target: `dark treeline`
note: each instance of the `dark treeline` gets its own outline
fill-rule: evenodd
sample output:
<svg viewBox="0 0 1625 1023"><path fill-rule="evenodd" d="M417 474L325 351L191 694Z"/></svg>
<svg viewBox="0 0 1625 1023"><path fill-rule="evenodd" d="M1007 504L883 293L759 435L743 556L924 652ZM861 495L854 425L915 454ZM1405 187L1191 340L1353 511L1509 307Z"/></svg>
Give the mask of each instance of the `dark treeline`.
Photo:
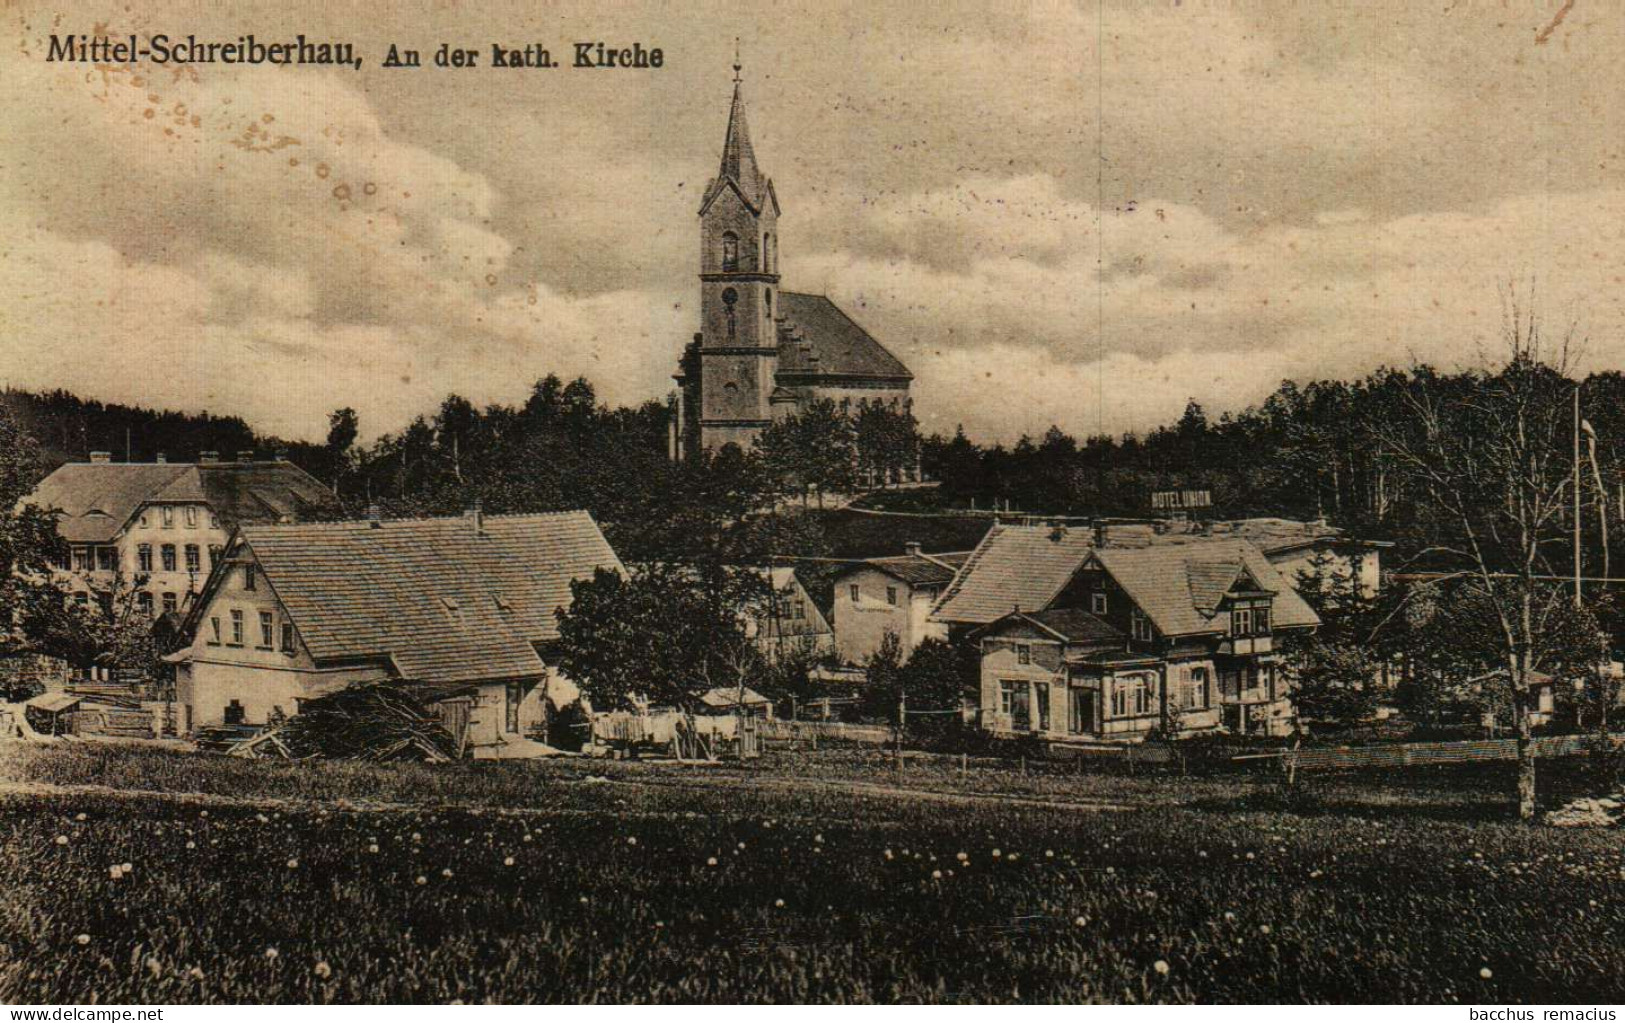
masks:
<svg viewBox="0 0 1625 1023"><path fill-rule="evenodd" d="M926 475L941 481L944 498L955 505L1000 506L1041 514L1139 517L1150 513L1152 492L1187 489L1210 490L1216 517L1260 515L1308 518L1320 515L1359 532L1379 533L1425 547L1425 515L1379 439L1385 429L1409 418L1408 397L1423 385L1469 394L1484 380L1480 373L1441 374L1426 366L1408 370L1381 369L1358 381L1283 382L1264 402L1213 419L1193 400L1179 421L1142 435L1075 437L1053 427L1040 438L1023 437L1013 445L979 446L963 435L926 438L922 455ZM1625 494L1620 489L1625 452L1625 375L1608 372L1591 375L1581 383L1581 413L1597 435L1597 455L1609 500L1625 517ZM1597 497L1588 462L1584 482L1592 501Z"/></svg>
<svg viewBox="0 0 1625 1023"><path fill-rule="evenodd" d="M47 465L102 449L124 458L126 429L133 459L193 460L204 449L231 458L240 450L281 453L333 486L348 515L362 515L371 504L391 516L456 514L478 498L490 513L509 513L587 508L629 558L671 557L686 550L725 547L724 531L796 488L778 477L807 471L752 452L675 464L668 459L668 410L658 401L625 408L603 405L586 379L565 382L550 374L520 404L476 406L458 395L448 396L438 410L368 444L357 443L362 425L348 408L333 413L327 443L288 443L257 433L240 418L155 411L82 399L62 391L40 394L6 390L0 396L42 447ZM1428 546L1427 516L1377 439L1385 428L1407 417L1407 395L1423 385L1469 393L1484 380L1479 373L1442 374L1422 366L1408 370L1381 369L1358 381L1285 382L1258 405L1212 418L1193 400L1178 421L1141 435L1074 437L1057 428L1010 444L980 445L963 433L919 439L924 474L941 482L940 496L924 503L1076 516L1145 516L1155 490L1205 489L1211 493L1216 516L1326 517L1357 532L1386 536L1416 551ZM1600 488L1586 466L1588 502L1603 500L1625 520L1625 375L1610 372L1591 375L1581 384L1582 414L1596 432ZM752 540L783 547L775 553L819 554L827 550L815 524L783 516L751 527Z"/></svg>
<svg viewBox="0 0 1625 1023"><path fill-rule="evenodd" d="M41 462L47 470L65 461L86 459L92 451L106 451L119 461L153 462L161 454L176 462L195 462L201 452L214 451L223 459L236 458L241 452L252 451L261 459L284 453L309 470L324 476L329 472L321 446L283 440L257 432L239 417L152 409L81 398L62 389L38 393L8 388L0 391L0 403L39 445Z"/></svg>

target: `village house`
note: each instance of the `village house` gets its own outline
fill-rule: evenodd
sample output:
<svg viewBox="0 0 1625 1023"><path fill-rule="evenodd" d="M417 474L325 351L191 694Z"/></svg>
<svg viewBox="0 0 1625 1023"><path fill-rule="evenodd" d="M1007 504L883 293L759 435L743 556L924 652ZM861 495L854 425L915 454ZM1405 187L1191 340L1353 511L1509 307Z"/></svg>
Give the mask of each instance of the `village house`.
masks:
<svg viewBox="0 0 1625 1023"><path fill-rule="evenodd" d="M985 539L938 604L935 619L965 629L981 651L980 704L983 729L998 734L1035 734L1058 739L1140 738L1154 730L1183 733L1223 728L1242 733L1282 734L1292 728L1292 706L1281 666L1280 637L1318 627L1319 619L1258 548L1242 540L1194 537L1098 547L1088 532L1057 527L998 526Z"/></svg>
<svg viewBox="0 0 1625 1023"><path fill-rule="evenodd" d="M797 655L821 658L834 652L836 643L835 632L797 576L793 568L781 566L758 570L770 586L767 606L745 619L745 631L768 661L777 661L785 657Z"/></svg>
<svg viewBox="0 0 1625 1023"><path fill-rule="evenodd" d="M596 570L625 571L588 512L485 517L477 508L460 517L244 527L232 540L186 622L191 645L170 658L177 666L177 696L186 733L214 724L261 724L299 711L299 701L357 683L393 679L437 686L470 685L478 690L470 712L467 735L475 756L502 755L501 746L523 746L525 735L546 724L550 710L575 701L575 688L548 663L548 645L558 638L557 609L569 607L571 581L591 577Z"/></svg>
<svg viewBox="0 0 1625 1023"><path fill-rule="evenodd" d="M120 582L137 587L135 605L150 616L183 612L209 576L235 527L289 521L334 507L332 495L322 483L286 460L255 460L252 452L242 452L237 461L221 461L208 451L195 463L114 463L105 452L92 452L91 461L62 464L21 502L57 512L57 528L69 547L69 560L59 567L61 579L77 602L111 601Z"/></svg>
<svg viewBox="0 0 1625 1023"><path fill-rule="evenodd" d="M1381 587L1381 552L1393 546L1391 541L1359 539L1349 536L1345 530L1327 523L1324 519L1305 521L1267 517L1212 522L1201 529L1199 535L1240 538L1255 545L1294 587L1305 577L1325 573L1352 583L1359 596L1373 598Z"/></svg>
<svg viewBox="0 0 1625 1023"><path fill-rule="evenodd" d="M948 626L930 619L931 611L940 595L970 555L968 551L925 555L918 543L908 543L904 555L865 559L841 568L834 576L833 616L836 652L843 663L863 666L879 649L887 633L897 636L904 660L927 638L948 639Z"/></svg>

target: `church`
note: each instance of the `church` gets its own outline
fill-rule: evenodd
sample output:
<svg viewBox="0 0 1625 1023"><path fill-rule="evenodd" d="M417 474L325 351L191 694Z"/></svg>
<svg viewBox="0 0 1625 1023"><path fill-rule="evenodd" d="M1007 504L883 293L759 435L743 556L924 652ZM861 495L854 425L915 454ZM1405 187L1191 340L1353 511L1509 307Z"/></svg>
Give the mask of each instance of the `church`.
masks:
<svg viewBox="0 0 1625 1023"><path fill-rule="evenodd" d="M734 444L749 451L763 428L822 399L851 411L876 402L902 411L909 407L912 376L907 367L827 296L780 290L778 218L781 212L772 182L758 167L748 130L737 62L733 95L719 171L706 189L700 207L700 330L686 347L675 376L678 386L672 436L672 456L681 459Z"/></svg>

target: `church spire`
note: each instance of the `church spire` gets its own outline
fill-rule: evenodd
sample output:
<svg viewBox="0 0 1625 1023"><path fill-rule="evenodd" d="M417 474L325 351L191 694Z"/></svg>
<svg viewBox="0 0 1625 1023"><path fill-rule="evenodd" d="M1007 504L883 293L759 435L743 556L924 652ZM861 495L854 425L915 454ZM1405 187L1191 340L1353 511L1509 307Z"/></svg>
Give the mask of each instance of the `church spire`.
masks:
<svg viewBox="0 0 1625 1023"><path fill-rule="evenodd" d="M759 170L750 140L742 92L741 67L736 41L736 54L733 66L735 85L720 169L712 190L720 188L725 181L732 180L748 202L760 210L762 205L765 180Z"/></svg>

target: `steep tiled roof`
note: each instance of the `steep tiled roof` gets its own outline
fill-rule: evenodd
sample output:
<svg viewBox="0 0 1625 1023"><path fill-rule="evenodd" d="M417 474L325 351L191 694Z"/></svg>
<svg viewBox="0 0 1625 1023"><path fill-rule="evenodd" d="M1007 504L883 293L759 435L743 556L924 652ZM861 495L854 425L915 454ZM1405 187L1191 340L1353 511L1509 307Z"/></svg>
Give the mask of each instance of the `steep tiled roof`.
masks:
<svg viewBox="0 0 1625 1023"><path fill-rule="evenodd" d="M1060 529L1049 526L996 525L971 554L932 612L933 620L967 624L987 624L1015 610L1037 611L1046 607L1073 576L1093 548L1089 529Z"/></svg>
<svg viewBox="0 0 1625 1023"><path fill-rule="evenodd" d="M911 380L913 375L901 362L826 296L781 292L780 305L788 335L779 340L778 373L881 377Z"/></svg>
<svg viewBox="0 0 1625 1023"><path fill-rule="evenodd" d="M762 211L770 193L771 184L758 167L749 135L741 86L736 81L721 162L717 176L710 182L702 203L702 210L731 182L753 210Z"/></svg>
<svg viewBox="0 0 1625 1023"><path fill-rule="evenodd" d="M944 585L952 581L957 571L957 565L948 559L956 559L961 566L964 559L969 557L968 551L945 555L918 555L910 554L866 559L845 568L842 572L865 567L877 570L914 586Z"/></svg>
<svg viewBox="0 0 1625 1023"><path fill-rule="evenodd" d="M1191 540L1184 542L1167 542L1140 548L1105 547L1094 551L1094 557L1165 637L1224 631L1227 624L1212 617L1220 598L1244 572L1263 589L1274 593L1272 621L1279 628L1315 626L1320 620L1257 547L1245 541L1230 539Z"/></svg>
<svg viewBox="0 0 1625 1023"><path fill-rule="evenodd" d="M469 517L248 527L241 535L317 661L390 658L402 677L425 682L446 683L533 676L544 670L535 645L558 637L555 609L569 605L571 580L590 577L597 568L624 570L588 512L486 517L481 531Z"/></svg>
<svg viewBox="0 0 1625 1023"><path fill-rule="evenodd" d="M1054 608L1018 616L1034 622L1072 643L1094 643L1107 644L1121 642L1126 638L1120 630L1086 610L1071 608Z"/></svg>
<svg viewBox="0 0 1625 1023"><path fill-rule="evenodd" d="M331 494L320 482L288 462L223 462L217 463L66 463L49 475L23 502L61 511L57 529L69 543L104 543L113 540L141 506L152 502L207 503L228 526L272 522L332 504Z"/></svg>

